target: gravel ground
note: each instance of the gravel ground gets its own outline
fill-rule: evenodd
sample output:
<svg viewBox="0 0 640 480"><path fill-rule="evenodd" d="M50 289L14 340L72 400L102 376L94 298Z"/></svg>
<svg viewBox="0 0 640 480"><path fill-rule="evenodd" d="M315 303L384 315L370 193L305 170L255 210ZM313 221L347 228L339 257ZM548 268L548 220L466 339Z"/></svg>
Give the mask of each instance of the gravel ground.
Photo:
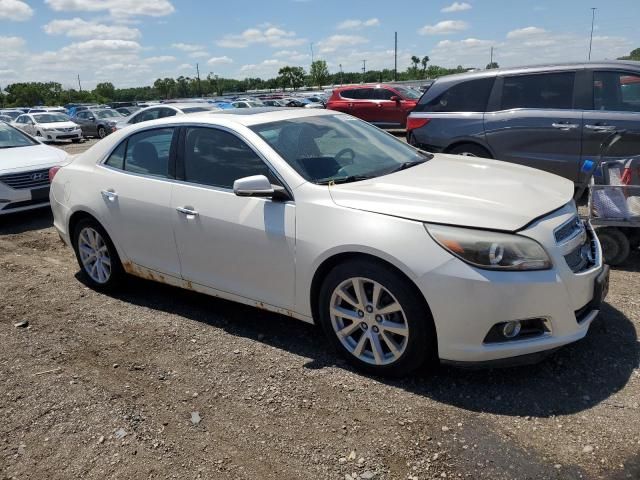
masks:
<svg viewBox="0 0 640 480"><path fill-rule="evenodd" d="M608 303L584 340L563 349L536 366L497 370L465 370L443 367L396 382L361 375L336 359L316 328L285 317L147 281L131 278L123 292L106 296L85 287L72 254L59 240L46 210L0 217L0 430L0 479L196 478L215 479L432 479L436 478L539 479L640 479L640 296L640 252L635 252L625 268L613 269ZM28 327L14 325L27 320Z"/></svg>

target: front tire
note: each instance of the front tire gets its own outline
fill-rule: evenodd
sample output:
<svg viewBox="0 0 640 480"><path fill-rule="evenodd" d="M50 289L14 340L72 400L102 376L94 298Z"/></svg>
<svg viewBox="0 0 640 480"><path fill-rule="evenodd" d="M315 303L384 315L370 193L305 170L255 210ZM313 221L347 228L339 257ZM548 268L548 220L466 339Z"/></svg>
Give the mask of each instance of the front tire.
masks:
<svg viewBox="0 0 640 480"><path fill-rule="evenodd" d="M97 290L107 291L117 288L123 281L125 274L116 249L103 227L95 220L88 218L79 221L74 228L73 237L73 246L78 263L89 286Z"/></svg>
<svg viewBox="0 0 640 480"><path fill-rule="evenodd" d="M106 137L108 135L104 126L99 126L97 130L97 134L100 139L102 139Z"/></svg>
<svg viewBox="0 0 640 480"><path fill-rule="evenodd" d="M357 260L338 265L332 270L323 283L319 297L319 321L329 340L347 361L356 367L371 374L396 377L406 375L429 362L437 361L437 346L435 329L432 318L423 301L417 296L421 293L401 274L390 267L371 261Z"/></svg>

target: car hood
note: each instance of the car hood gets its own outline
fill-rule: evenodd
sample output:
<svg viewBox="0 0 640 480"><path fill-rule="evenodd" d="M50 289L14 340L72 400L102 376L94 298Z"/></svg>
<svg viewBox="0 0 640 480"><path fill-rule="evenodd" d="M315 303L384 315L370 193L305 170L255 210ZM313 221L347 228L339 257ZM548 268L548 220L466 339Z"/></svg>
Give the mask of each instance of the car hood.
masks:
<svg viewBox="0 0 640 480"><path fill-rule="evenodd" d="M73 122L69 121L67 122L60 122L42 123L38 123L38 125L44 128L53 128L57 129L66 128L74 128L78 126L78 125Z"/></svg>
<svg viewBox="0 0 640 480"><path fill-rule="evenodd" d="M572 181L539 170L503 162L463 156L436 154L434 158L423 164L398 172L369 180L331 186L330 193L335 203L340 206L363 210L426 222L508 231L516 231L535 219L563 206L572 199L574 188Z"/></svg>
<svg viewBox="0 0 640 480"><path fill-rule="evenodd" d="M45 168L65 163L68 158L67 154L62 150L44 145L36 145L34 146L0 149L0 175L20 172L21 171Z"/></svg>

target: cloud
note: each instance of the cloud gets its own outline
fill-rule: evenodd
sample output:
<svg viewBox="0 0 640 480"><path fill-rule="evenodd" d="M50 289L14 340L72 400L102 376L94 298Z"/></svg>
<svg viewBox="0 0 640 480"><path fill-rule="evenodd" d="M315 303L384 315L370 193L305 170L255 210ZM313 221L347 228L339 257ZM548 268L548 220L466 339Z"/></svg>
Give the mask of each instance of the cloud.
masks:
<svg viewBox="0 0 640 480"><path fill-rule="evenodd" d="M468 23L464 21L454 20L448 20L439 22L434 25L426 25L417 32L421 35L445 35L457 33L465 30L469 27Z"/></svg>
<svg viewBox="0 0 640 480"><path fill-rule="evenodd" d="M177 60L175 56L164 55L166 56L157 56L145 58L144 61L147 64L153 64L164 63L173 62Z"/></svg>
<svg viewBox="0 0 640 480"><path fill-rule="evenodd" d="M112 16L118 18L124 18L134 16L149 16L156 17L165 16L173 13L176 10L169 0L45 0L46 4L55 11L72 11L93 12L106 11Z"/></svg>
<svg viewBox="0 0 640 480"><path fill-rule="evenodd" d="M510 32L502 39L485 39L469 38L458 41L445 40L438 42L434 48L428 53L431 59L431 63L447 67L454 67L458 65L469 67L483 68L490 62L490 48L494 47L494 60L504 67L541 63L556 63L578 61L584 61L587 53L588 43L584 41L584 36L571 33L557 33L540 29L536 27L528 27ZM622 37L608 36L593 36L593 58L606 58L613 59L628 53L635 46L627 39Z"/></svg>
<svg viewBox="0 0 640 480"><path fill-rule="evenodd" d="M4 55L13 51L21 50L25 46L26 42L23 38L14 36L8 37L4 36L0 36L0 51L2 51Z"/></svg>
<svg viewBox="0 0 640 480"><path fill-rule="evenodd" d="M341 48L363 44L370 42L367 38L355 35L333 35L317 43L320 48L320 53L331 53Z"/></svg>
<svg viewBox="0 0 640 480"><path fill-rule="evenodd" d="M271 47L279 48L297 46L306 43L306 39L298 38L295 32L284 30L269 24L256 28L250 28L245 30L239 34L232 34L226 35L221 39L216 42L216 45L227 48L245 48L253 44L265 44Z"/></svg>
<svg viewBox="0 0 640 480"><path fill-rule="evenodd" d="M379 26L380 22L378 18L371 18L367 20L352 19L354 20L346 20L338 24L336 28L340 30L353 29L359 29L364 27L368 27Z"/></svg>
<svg viewBox="0 0 640 480"><path fill-rule="evenodd" d="M450 5L441 9L441 12L446 13L451 13L464 11L472 9L472 7L469 3L463 2L455 2Z"/></svg>
<svg viewBox="0 0 640 480"><path fill-rule="evenodd" d="M267 59L257 64L248 64L242 65L238 72L238 77L250 77L269 78L276 77L280 68L288 64L282 60L274 59Z"/></svg>
<svg viewBox="0 0 640 480"><path fill-rule="evenodd" d="M33 10L26 2L19 0L0 0L0 20L25 21L29 19L33 16Z"/></svg>
<svg viewBox="0 0 640 480"><path fill-rule="evenodd" d="M509 39L513 39L524 38L541 35L548 32L545 29L537 27L531 26L523 28L514 30L507 33L506 37Z"/></svg>
<svg viewBox="0 0 640 480"><path fill-rule="evenodd" d="M207 62L208 65L214 65L229 64L234 63L232 59L226 56L223 56L219 57L214 57L210 58Z"/></svg>
<svg viewBox="0 0 640 480"><path fill-rule="evenodd" d="M171 47L186 52L191 52L204 50L206 48L202 45L195 44L179 43L175 43L171 45Z"/></svg>
<svg viewBox="0 0 640 480"><path fill-rule="evenodd" d="M298 51L292 50L281 50L274 53L272 57L286 57L286 60L289 61L299 62L301 61L310 59L310 55L306 53L302 53Z"/></svg>
<svg viewBox="0 0 640 480"><path fill-rule="evenodd" d="M74 18L67 20L54 20L43 26L44 31L50 35L65 35L69 37L82 37L106 39L111 39L134 40L141 37L140 30L120 25L106 25L88 21L78 18Z"/></svg>
<svg viewBox="0 0 640 480"><path fill-rule="evenodd" d="M191 58L201 58L208 57L209 55L209 53L205 51L195 51L187 55Z"/></svg>

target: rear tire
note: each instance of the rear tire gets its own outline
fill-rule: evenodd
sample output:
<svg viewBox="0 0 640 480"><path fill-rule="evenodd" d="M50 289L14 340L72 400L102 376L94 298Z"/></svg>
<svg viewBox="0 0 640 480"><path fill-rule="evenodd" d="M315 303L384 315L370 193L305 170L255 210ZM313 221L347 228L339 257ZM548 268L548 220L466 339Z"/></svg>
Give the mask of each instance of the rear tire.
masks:
<svg viewBox="0 0 640 480"><path fill-rule="evenodd" d="M491 154L485 148L475 144L468 143L464 144L458 145L448 151L447 153L458 155L485 158L493 158Z"/></svg>
<svg viewBox="0 0 640 480"><path fill-rule="evenodd" d="M629 240L623 232L614 227L600 228L596 232L603 251L604 262L612 266L616 266L620 265L626 261L630 254L631 248Z"/></svg>
<svg viewBox="0 0 640 480"><path fill-rule="evenodd" d="M396 377L404 376L430 362L436 363L438 357L435 327L431 316L422 299L417 296L422 294L411 282L398 272L386 265L366 260L354 260L336 266L327 276L320 289L318 310L320 325L330 342L350 364L363 371L376 375Z"/></svg>
<svg viewBox="0 0 640 480"><path fill-rule="evenodd" d="M104 291L114 290L121 285L125 277L125 273L115 247L105 230L98 222L90 218L86 218L79 221L74 228L72 240L73 246L79 266L88 285L97 290Z"/></svg>

